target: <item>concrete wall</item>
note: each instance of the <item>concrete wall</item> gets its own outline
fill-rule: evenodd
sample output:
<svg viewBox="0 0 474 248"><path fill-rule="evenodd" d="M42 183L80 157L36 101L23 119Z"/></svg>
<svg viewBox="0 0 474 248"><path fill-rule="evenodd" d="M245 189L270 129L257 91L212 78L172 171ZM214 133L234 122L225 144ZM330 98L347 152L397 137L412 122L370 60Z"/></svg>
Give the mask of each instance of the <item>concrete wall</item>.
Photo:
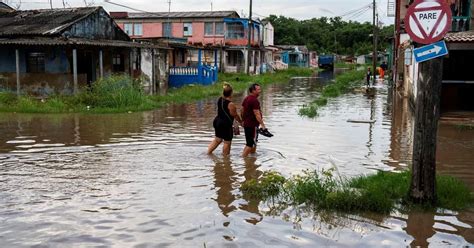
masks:
<svg viewBox="0 0 474 248"><path fill-rule="evenodd" d="M140 64L141 70L141 74L142 84L144 91L151 94L153 91L153 84L152 86L153 80L153 53L152 49L141 49L140 55L141 57L141 66Z"/></svg>
<svg viewBox="0 0 474 248"><path fill-rule="evenodd" d="M21 92L34 95L41 96L45 96L55 94L64 94L68 95L73 93L73 77L71 74L53 73L23 73L20 77L20 86ZM0 89L5 89L11 91L16 91L16 73L3 73L1 74L4 79L0 81ZM86 86L87 76L86 74L78 74L78 82L80 88Z"/></svg>
<svg viewBox="0 0 474 248"><path fill-rule="evenodd" d="M274 44L274 28L271 23L267 23L267 24L263 26L263 32L262 30L263 36L263 42L264 46L273 46Z"/></svg>
<svg viewBox="0 0 474 248"><path fill-rule="evenodd" d="M26 62L27 54L31 52L41 52L45 54L45 72L50 73L67 73L70 71L70 67L67 55L65 50L63 49L52 47L40 48L42 47L27 47L19 49L20 63L20 73L27 73L27 66ZM0 73L9 72L16 72L16 62L15 47L7 47L5 48L0 48Z"/></svg>

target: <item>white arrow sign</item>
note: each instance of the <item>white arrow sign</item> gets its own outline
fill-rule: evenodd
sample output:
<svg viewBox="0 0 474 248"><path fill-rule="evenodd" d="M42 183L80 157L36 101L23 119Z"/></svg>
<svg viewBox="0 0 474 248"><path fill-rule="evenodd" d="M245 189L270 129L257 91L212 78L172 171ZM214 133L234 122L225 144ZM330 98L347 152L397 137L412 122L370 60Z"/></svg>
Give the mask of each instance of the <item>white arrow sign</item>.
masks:
<svg viewBox="0 0 474 248"><path fill-rule="evenodd" d="M435 43L421 47L414 49L414 54L416 62L419 63L425 61L448 54L448 51L446 45L444 41L440 41Z"/></svg>
<svg viewBox="0 0 474 248"><path fill-rule="evenodd" d="M442 49L442 47L438 46L435 45L434 48L417 54L415 54L419 57L425 56L427 55L431 55L433 53L437 55Z"/></svg>

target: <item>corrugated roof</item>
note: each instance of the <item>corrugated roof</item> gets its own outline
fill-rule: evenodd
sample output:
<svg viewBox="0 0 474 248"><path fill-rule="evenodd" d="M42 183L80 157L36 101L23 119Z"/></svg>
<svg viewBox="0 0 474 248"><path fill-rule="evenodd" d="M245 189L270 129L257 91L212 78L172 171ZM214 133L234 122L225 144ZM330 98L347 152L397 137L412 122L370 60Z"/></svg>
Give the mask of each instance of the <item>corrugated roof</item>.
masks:
<svg viewBox="0 0 474 248"><path fill-rule="evenodd" d="M304 52L308 52L308 48L304 45L276 45L276 47L279 47L285 50L294 50L296 47L299 51Z"/></svg>
<svg viewBox="0 0 474 248"><path fill-rule="evenodd" d="M445 41L449 43L474 43L474 30L469 30L471 31L459 32L455 32L447 33L445 37Z"/></svg>
<svg viewBox="0 0 474 248"><path fill-rule="evenodd" d="M141 12L140 13L134 12L128 12L128 18L139 19L157 18L161 19L166 18L211 18L234 17L240 17L236 11L192 11L188 12L149 12L145 13ZM114 15L111 13L112 17Z"/></svg>
<svg viewBox="0 0 474 248"><path fill-rule="evenodd" d="M95 12L102 7L86 7L82 8L49 9L35 10L31 10L8 12L0 12L0 36L23 35L56 35L69 26Z"/></svg>
<svg viewBox="0 0 474 248"><path fill-rule="evenodd" d="M128 47L147 48L166 49L170 49L166 47L148 43L142 43L125 41L117 40L93 40L77 38L73 38L67 39L51 37L52 38L44 37L35 38L15 38L17 39L0 38L0 45L10 45L41 46L74 45L92 46L109 47Z"/></svg>
<svg viewBox="0 0 474 248"><path fill-rule="evenodd" d="M1 2L0 3L0 11L9 11L7 12L11 11L14 11L14 9L5 3Z"/></svg>

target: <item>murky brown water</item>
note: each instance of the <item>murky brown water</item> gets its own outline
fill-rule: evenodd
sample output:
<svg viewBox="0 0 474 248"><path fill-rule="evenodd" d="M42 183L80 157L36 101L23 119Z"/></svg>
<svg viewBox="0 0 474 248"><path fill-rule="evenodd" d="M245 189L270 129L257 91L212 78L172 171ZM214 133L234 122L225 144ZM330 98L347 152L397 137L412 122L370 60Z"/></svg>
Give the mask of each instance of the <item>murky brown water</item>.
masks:
<svg viewBox="0 0 474 248"><path fill-rule="evenodd" d="M265 89L262 98L266 124L275 135L272 139L261 137L257 156L247 159L238 157L244 145L243 135L234 140L230 159L224 159L219 149L214 157L204 154L213 135L212 123L215 113L214 100L169 107L152 112L106 115L48 115L0 114L0 243L2 247L60 247L69 246L160 247L296 247L344 246L374 247L385 246L470 246L474 241L474 215L472 210L460 212L419 213L363 216L328 213L314 214L299 208L274 209L271 205L242 197L239 187L244 181L259 177L264 171L272 169L287 175L298 173L305 169L318 169L336 166L340 175L351 176L383 170L405 169L410 164L412 119L402 112L409 106L399 98L392 107L390 95L385 86L380 87L376 98L367 98L360 94L351 94L332 100L320 112L320 116L314 120L298 116L299 107L313 98L325 82L324 78L313 80L297 80L285 85L275 85ZM462 178L474 191L474 173L470 167L474 158L474 130L461 130L451 125L441 124L439 134L438 171ZM374 124L349 123L346 119L376 119Z"/></svg>

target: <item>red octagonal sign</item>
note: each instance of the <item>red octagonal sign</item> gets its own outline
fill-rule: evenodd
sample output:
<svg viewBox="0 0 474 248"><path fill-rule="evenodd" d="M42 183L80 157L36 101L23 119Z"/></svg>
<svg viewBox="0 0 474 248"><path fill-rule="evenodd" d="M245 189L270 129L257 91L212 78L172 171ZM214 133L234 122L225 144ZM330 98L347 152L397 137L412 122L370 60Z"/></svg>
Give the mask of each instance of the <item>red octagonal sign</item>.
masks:
<svg viewBox="0 0 474 248"><path fill-rule="evenodd" d="M410 37L416 42L424 44L430 44L435 42L441 40L448 31L450 29L452 16L451 11L445 0L417 0L411 4L407 11L405 18L405 24L406 30Z"/></svg>

